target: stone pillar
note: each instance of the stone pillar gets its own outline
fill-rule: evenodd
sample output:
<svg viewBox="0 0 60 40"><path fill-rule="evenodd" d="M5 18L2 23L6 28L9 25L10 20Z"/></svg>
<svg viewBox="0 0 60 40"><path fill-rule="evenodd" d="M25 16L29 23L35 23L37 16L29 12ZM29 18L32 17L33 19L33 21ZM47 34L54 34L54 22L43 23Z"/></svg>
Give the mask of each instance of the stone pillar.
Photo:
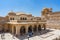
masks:
<svg viewBox="0 0 60 40"><path fill-rule="evenodd" d="M12 35L14 32L14 28L13 27L15 26L12 26Z"/></svg>
<svg viewBox="0 0 60 40"><path fill-rule="evenodd" d="M35 26L32 26L32 31L34 34L33 27Z"/></svg>
<svg viewBox="0 0 60 40"><path fill-rule="evenodd" d="M44 30L46 30L46 27L44 27Z"/></svg>
<svg viewBox="0 0 60 40"><path fill-rule="evenodd" d="M41 28L40 32L41 30L42 32L42 25L41 25L40 29Z"/></svg>
<svg viewBox="0 0 60 40"><path fill-rule="evenodd" d="M16 35L18 34L17 30L18 31L16 26Z"/></svg>
<svg viewBox="0 0 60 40"><path fill-rule="evenodd" d="M10 33L12 33L12 25L10 25Z"/></svg>
<svg viewBox="0 0 60 40"><path fill-rule="evenodd" d="M44 30L46 30L46 27L44 23L43 28L44 26Z"/></svg>
<svg viewBox="0 0 60 40"><path fill-rule="evenodd" d="M26 34L28 34L28 27L30 26L27 26L26 29Z"/></svg>
<svg viewBox="0 0 60 40"><path fill-rule="evenodd" d="M21 26L19 26L19 32L18 32L20 36L21 33L20 32Z"/></svg>
<svg viewBox="0 0 60 40"><path fill-rule="evenodd" d="M41 28L43 28L44 30L43 24L41 24Z"/></svg>
<svg viewBox="0 0 60 40"><path fill-rule="evenodd" d="M16 26L16 36L20 35L20 27L18 26Z"/></svg>
<svg viewBox="0 0 60 40"><path fill-rule="evenodd" d="M38 24L37 26L37 33L38 31Z"/></svg>

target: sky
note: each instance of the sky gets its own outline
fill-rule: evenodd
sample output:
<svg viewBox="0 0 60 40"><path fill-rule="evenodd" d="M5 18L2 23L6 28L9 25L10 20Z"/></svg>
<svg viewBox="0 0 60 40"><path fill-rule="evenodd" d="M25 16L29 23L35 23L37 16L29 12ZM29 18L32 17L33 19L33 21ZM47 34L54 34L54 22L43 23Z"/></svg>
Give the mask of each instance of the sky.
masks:
<svg viewBox="0 0 60 40"><path fill-rule="evenodd" d="M60 0L0 0L0 16L5 16L9 13L8 12L12 11L17 12L25 12L30 14L30 13L34 16L41 16L41 12L43 8L52 8L53 10L53 12L60 11Z"/></svg>

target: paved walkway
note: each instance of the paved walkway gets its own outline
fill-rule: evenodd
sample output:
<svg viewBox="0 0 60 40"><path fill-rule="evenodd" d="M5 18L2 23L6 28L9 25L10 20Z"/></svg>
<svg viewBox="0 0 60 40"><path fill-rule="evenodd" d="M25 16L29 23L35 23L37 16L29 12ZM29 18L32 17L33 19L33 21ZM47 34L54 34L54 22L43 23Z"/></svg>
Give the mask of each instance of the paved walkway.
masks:
<svg viewBox="0 0 60 40"><path fill-rule="evenodd" d="M0 40L19 40L18 38L15 37L13 38L13 36L10 33L5 33L5 35L1 38L1 36L2 34L0 34ZM3 38L3 39L2 38ZM15 39L14 39L15 38Z"/></svg>
<svg viewBox="0 0 60 40"><path fill-rule="evenodd" d="M60 37L60 30L51 29L49 29L53 31L51 31L41 35L42 34L38 33L39 34L32 37L30 37L29 40L52 40ZM4 40L28 40L28 38L25 36L21 36L20 38L16 38L15 35L13 39L13 36L9 33L5 33ZM2 40L1 37L1 33L0 36L0 40Z"/></svg>

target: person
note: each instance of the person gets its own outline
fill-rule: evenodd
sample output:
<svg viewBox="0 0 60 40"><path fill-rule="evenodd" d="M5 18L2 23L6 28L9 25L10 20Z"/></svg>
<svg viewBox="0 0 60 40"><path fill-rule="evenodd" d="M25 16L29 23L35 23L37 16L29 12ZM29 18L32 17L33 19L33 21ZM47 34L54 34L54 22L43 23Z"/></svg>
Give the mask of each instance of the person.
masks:
<svg viewBox="0 0 60 40"><path fill-rule="evenodd" d="M33 33L34 32L30 32L28 33L31 38L33 34Z"/></svg>
<svg viewBox="0 0 60 40"><path fill-rule="evenodd" d="M33 31L32 34L33 36Z"/></svg>

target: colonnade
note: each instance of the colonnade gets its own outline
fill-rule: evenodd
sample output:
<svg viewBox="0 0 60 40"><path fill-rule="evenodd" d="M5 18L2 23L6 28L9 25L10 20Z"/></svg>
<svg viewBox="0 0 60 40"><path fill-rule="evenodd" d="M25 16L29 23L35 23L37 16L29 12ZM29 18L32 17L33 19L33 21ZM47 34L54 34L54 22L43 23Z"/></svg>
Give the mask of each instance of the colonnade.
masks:
<svg viewBox="0 0 60 40"><path fill-rule="evenodd" d="M29 32L34 32L32 33L37 32L38 32L42 30L43 27L45 31L46 29L46 25L45 24L41 25L40 24L38 25L33 25L23 26L23 25L19 27L16 26L12 27L12 33L17 35L21 35L26 34Z"/></svg>

